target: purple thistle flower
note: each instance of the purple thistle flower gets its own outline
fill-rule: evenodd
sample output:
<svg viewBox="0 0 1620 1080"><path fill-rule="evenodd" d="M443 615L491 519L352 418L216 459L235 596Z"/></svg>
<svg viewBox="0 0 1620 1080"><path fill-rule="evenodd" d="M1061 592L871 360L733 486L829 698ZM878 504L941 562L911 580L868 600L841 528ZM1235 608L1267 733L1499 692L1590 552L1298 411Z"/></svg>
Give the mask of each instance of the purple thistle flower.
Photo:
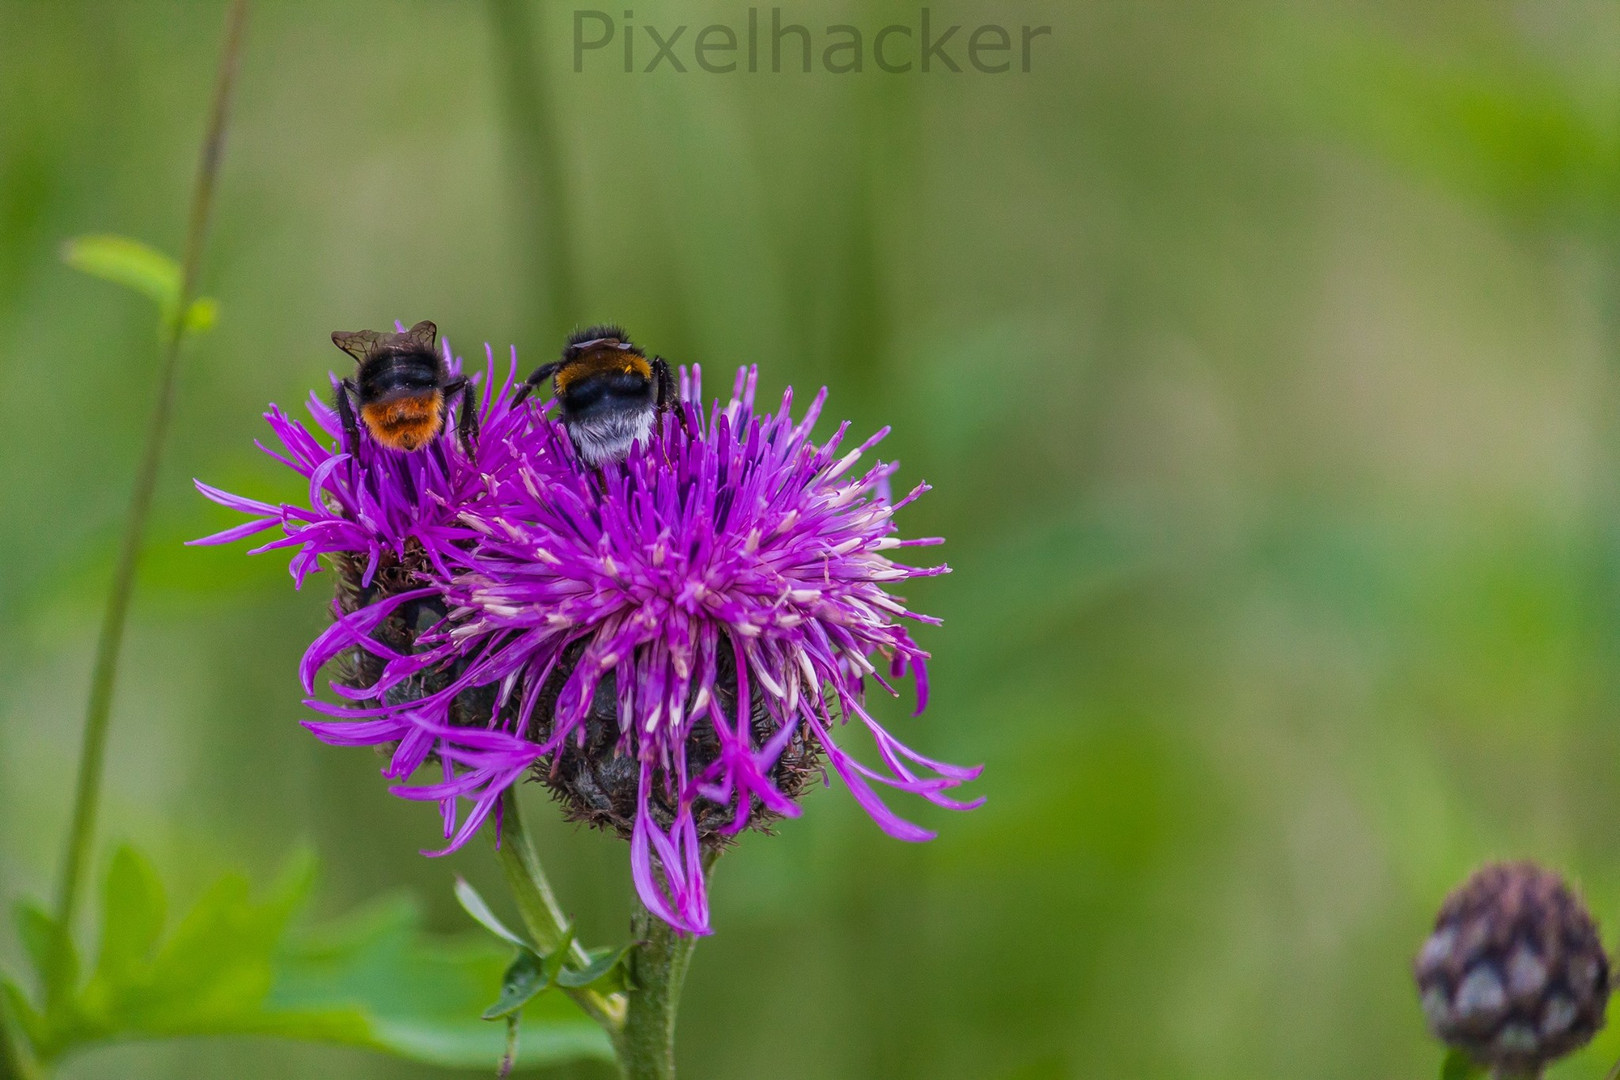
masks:
<svg viewBox="0 0 1620 1080"><path fill-rule="evenodd" d="M363 557L361 584L368 589L386 558L411 567L425 560L447 576L443 556L476 535L459 522L462 513L488 494L486 471L506 468L523 448L514 442L533 421L529 414L509 408L517 357L497 389L493 353L487 345L480 411L481 432L477 468L451 440L438 439L420 452L402 453L362 437L353 455L341 451L341 426L335 410L312 392L306 406L324 440L273 404L264 416L283 448L280 452L255 441L261 450L304 477L308 483L306 503L274 505L230 494L196 480L194 485L210 501L255 516L247 523L189 543L197 545L224 544L276 528L281 535L250 551L250 555L285 548L296 548L290 567L297 588L319 567L321 556ZM463 364L445 340L441 344L452 374L459 374Z"/></svg>
<svg viewBox="0 0 1620 1080"><path fill-rule="evenodd" d="M888 429L840 456L847 423L821 445L810 438L826 392L794 423L789 390L775 414L754 413L755 371L740 371L730 400L702 413L697 370L681 375L683 404L627 461L595 470L580 464L562 427L537 410L506 408L512 378L484 402L485 435L475 468L442 440L412 456L363 447L357 472L375 504L320 498L340 470L330 449L279 458L311 479L311 507L278 509L201 488L215 500L261 517L209 540L219 543L280 524L299 560L330 554L355 579L355 559L366 553L365 586L383 562L409 571L367 597L339 595L337 620L309 648L300 669L307 691L326 660L363 656L333 686L350 704L308 703L333 719L306 723L322 740L341 745L394 745L385 775L401 781L435 758L443 779L391 788L399 796L440 802L449 852L467 842L518 778L533 770L578 817L627 835L636 887L648 909L684 932L709 932L702 855L746 828L798 813L794 798L825 760L886 833L919 841L934 835L891 812L872 785L883 784L955 809L972 808L945 794L980 771L931 760L902 745L873 718L863 702L866 683L915 678L919 713L927 699L926 656L899 621L938 622L910 611L886 590L894 582L948 571L897 564L888 552L941 541L897 539L892 515L927 489L923 484L895 503L888 492L893 463L854 469ZM883 767L860 763L833 740L833 728L854 718L868 728ZM268 416L291 450L284 417Z"/></svg>

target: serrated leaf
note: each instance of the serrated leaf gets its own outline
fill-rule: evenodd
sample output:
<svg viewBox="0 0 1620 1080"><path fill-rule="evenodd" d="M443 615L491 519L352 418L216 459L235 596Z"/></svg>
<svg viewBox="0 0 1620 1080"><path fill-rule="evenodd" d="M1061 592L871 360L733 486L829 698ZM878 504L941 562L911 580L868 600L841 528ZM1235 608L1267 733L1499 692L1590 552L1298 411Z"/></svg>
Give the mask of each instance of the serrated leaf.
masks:
<svg viewBox="0 0 1620 1080"><path fill-rule="evenodd" d="M473 886L458 875L454 888L455 895L462 908L477 922L495 936L520 949L535 950L532 945L510 929L496 916Z"/></svg>
<svg viewBox="0 0 1620 1080"><path fill-rule="evenodd" d="M103 890L102 928L96 969L92 979L110 983L126 982L136 977L137 972L151 961L162 933L166 912L165 898L161 883L149 862L132 848L125 846L115 852Z"/></svg>
<svg viewBox="0 0 1620 1080"><path fill-rule="evenodd" d="M1440 1071L1440 1080L1483 1080L1487 1075L1486 1069L1476 1063L1465 1053L1456 1049L1450 1049L1444 1059Z"/></svg>
<svg viewBox="0 0 1620 1080"><path fill-rule="evenodd" d="M207 890L159 950L144 979L120 998L118 987L107 987L113 1009L132 1027L152 1033L233 1030L241 1017L258 1011L274 980L273 959L289 922L313 886L314 862L306 856L293 861L263 902L252 899L250 883L242 875L226 875Z"/></svg>
<svg viewBox="0 0 1620 1080"><path fill-rule="evenodd" d="M625 989L625 974L622 965L634 945L627 945L618 949L604 948L590 951L590 961L583 967L564 966L555 979L561 987L572 988L594 987L605 992L613 992Z"/></svg>
<svg viewBox="0 0 1620 1080"><path fill-rule="evenodd" d="M228 875L208 889L163 940L161 888L146 862L130 850L115 857L104 892L117 909L104 912L103 935L112 952L98 959L93 976L76 994L76 960L55 977L59 996L41 1011L20 988L0 980L0 994L39 1059L48 1061L85 1044L113 1039L214 1035L269 1036L366 1048L436 1065L489 1069L506 1049L505 1032L478 1018L509 959L505 947L485 938L449 939L425 934L420 910L408 897L385 902L314 932L296 933L288 930L314 879L310 859L295 860L276 885L259 898L241 875ZM611 1061L612 1050L604 1033L563 995L545 995L512 1011L526 1027L519 1069L590 1058ZM61 937L48 913L24 904L18 912L26 949L45 962Z"/></svg>
<svg viewBox="0 0 1620 1080"><path fill-rule="evenodd" d="M122 285L151 299L158 305L165 327L172 325L180 302L183 269L174 259L140 241L119 235L101 234L73 238L64 244L63 259L67 264L85 273ZM199 297L187 306L181 330L187 335L207 332L218 320L218 303L213 298Z"/></svg>
<svg viewBox="0 0 1620 1080"><path fill-rule="evenodd" d="M503 974L499 996L496 1002L483 1011L481 1018L485 1020L497 1020L514 1014L549 986L550 978L545 960L528 949L521 949Z"/></svg>

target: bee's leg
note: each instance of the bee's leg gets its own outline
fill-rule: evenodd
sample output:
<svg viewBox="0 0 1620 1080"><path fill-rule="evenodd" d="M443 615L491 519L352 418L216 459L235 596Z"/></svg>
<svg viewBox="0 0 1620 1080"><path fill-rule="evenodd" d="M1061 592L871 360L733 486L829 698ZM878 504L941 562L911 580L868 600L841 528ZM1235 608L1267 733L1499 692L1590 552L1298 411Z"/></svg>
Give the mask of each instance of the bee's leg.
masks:
<svg viewBox="0 0 1620 1080"><path fill-rule="evenodd" d="M471 457L475 454L479 425L477 409L474 393L475 387L469 379L460 377L447 384L443 392L446 411L451 397L459 391L461 398L457 424L457 432L464 451Z"/></svg>
<svg viewBox="0 0 1620 1080"><path fill-rule="evenodd" d="M513 408L520 404L541 384L552 377L558 369L562 366L560 362L552 362L543 365L535 370L518 389L513 400Z"/></svg>
<svg viewBox="0 0 1620 1080"><path fill-rule="evenodd" d="M336 390L336 404L340 419L342 434L342 451L351 455L351 459L358 455L359 439L359 431L352 404L353 396L358 396L358 389L351 379L342 379Z"/></svg>
<svg viewBox="0 0 1620 1080"><path fill-rule="evenodd" d="M656 395L656 407L659 412L673 409L679 401L679 391L671 370L667 362L660 356L654 356L651 365Z"/></svg>

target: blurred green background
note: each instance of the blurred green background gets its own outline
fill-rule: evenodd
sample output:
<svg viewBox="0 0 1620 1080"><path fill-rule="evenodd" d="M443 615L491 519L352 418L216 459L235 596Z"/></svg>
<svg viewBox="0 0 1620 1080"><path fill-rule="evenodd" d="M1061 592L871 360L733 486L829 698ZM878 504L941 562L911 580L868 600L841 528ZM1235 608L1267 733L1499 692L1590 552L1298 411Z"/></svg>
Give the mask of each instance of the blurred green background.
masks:
<svg viewBox="0 0 1620 1080"><path fill-rule="evenodd" d="M523 4L534 40L510 33L510 3L261 3L254 10L203 286L222 303L219 328L190 347L116 703L98 866L117 839L139 842L182 898L231 866L265 878L301 842L323 858L320 911L342 911L388 888L416 889L444 931L468 925L449 894L453 872L501 894L485 845L432 861L436 814L387 796L368 751L324 748L301 729L296 658L328 619L325 580L293 592L281 557L180 545L235 520L193 494L190 477L265 498L296 497L296 484L252 448L267 401L294 407L340 361L328 331L431 317L463 354L514 342L531 365L558 347L545 299L564 274L577 322L620 320L649 348L717 375L757 361L766 393L830 384L832 416L896 428L884 450L936 489L901 518L907 534L943 534L953 572L908 594L946 625L920 634L936 658L934 704L921 721L884 713L924 753L984 765L984 809L961 816L896 802L941 835L921 847L887 840L841 790L817 791L776 837L749 836L715 871L713 936L699 948L683 1005L682 1074L706 1080L1417 1077L1435 1074L1407 966L1444 892L1486 857L1534 855L1572 872L1613 937L1620 920L1620 7L1588 0L1489 2L958 3L933 7L935 24L1052 25L1028 74L760 74L622 73L610 49L571 71L571 6ZM50 895L66 822L91 649L158 365L149 304L60 264L65 237L111 230L177 251L213 70L223 5L2 0L0 21L0 902ZM422 1077L450 1074L345 1050L220 1040L96 1049L69 1064L67 1077ZM560 893L593 942L624 936L630 875L622 843L568 826L532 791L529 814ZM561 179L571 265L550 265L535 206L537 147ZM915 5L803 3L783 15L812 25L918 23ZM638 24L744 25L745 3L641 1ZM1550 1075L1597 1078L1620 1054L1619 1027Z"/></svg>

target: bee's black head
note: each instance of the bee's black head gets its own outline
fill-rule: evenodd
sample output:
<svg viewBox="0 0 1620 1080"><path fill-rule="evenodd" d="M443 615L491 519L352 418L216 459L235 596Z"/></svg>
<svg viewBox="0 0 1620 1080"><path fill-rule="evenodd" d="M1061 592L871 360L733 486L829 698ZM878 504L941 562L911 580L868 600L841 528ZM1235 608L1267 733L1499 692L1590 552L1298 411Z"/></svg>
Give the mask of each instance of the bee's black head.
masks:
<svg viewBox="0 0 1620 1080"><path fill-rule="evenodd" d="M561 360L565 364L592 352L609 349L627 352L639 356L644 356L643 352L631 342L625 330L617 325L605 324L574 331L570 336L563 350Z"/></svg>

